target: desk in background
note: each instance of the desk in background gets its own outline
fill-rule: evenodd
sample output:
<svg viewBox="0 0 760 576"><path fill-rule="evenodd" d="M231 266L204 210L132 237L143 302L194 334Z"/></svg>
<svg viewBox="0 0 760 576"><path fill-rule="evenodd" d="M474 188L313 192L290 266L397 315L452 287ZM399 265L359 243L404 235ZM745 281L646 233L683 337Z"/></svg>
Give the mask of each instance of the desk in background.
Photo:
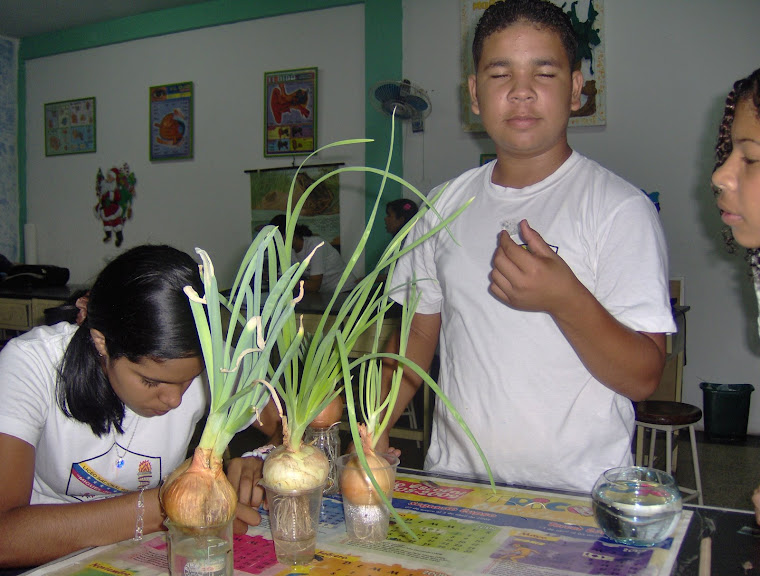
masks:
<svg viewBox="0 0 760 576"><path fill-rule="evenodd" d="M51 287L33 287L8 289L0 287L0 330L27 331L34 327L45 323L44 311L48 308L52 308L62 305L73 295L85 287L74 285Z"/></svg>

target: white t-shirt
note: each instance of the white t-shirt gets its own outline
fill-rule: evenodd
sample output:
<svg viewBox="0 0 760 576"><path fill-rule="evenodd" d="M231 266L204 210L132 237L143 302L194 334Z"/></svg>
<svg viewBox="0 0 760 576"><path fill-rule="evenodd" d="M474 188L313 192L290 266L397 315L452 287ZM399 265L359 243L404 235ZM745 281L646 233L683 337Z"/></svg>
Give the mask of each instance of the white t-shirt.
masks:
<svg viewBox="0 0 760 576"><path fill-rule="evenodd" d="M295 253L297 261L301 262L321 243L325 243L316 251L304 273L304 278L319 274L323 276L319 291L323 293L333 293L346 267L339 252L328 242L317 235L304 237L302 250ZM343 287L342 292L352 289L356 283L356 278L352 274Z"/></svg>
<svg viewBox="0 0 760 576"><path fill-rule="evenodd" d="M164 415L151 418L140 417L127 408L122 427L125 434L119 435L114 430L98 439L89 426L64 415L58 406L56 398L56 373L66 348L78 326L66 323L39 327L10 341L0 352L0 432L19 438L35 447L35 473L30 504L59 503L95 500L145 488L154 488L183 461L196 424L204 414L207 396L203 380L199 377L192 383L184 395L180 406ZM123 458L123 466L117 467L118 460Z"/></svg>
<svg viewBox="0 0 760 576"><path fill-rule="evenodd" d="M631 401L594 380L548 313L515 311L489 293L489 275L499 232L506 228L520 245L517 223L524 218L552 246L591 292L616 319L634 330L655 333L672 332L676 329L669 300L667 250L654 204L639 190L596 163L574 152L557 171L541 182L521 189L504 188L490 182L496 161L467 172L449 183L436 207L444 217L474 196L472 204L450 225L451 235L443 230L401 259L392 283L397 286L415 274L422 294L417 313L441 313L439 384L475 435L497 479L511 483L588 491L604 469L630 464L634 413ZM431 470L485 476L485 469L469 440L442 403L438 400L425 467ZM411 233L417 238L438 221L429 211ZM393 297L403 301L403 292Z"/></svg>

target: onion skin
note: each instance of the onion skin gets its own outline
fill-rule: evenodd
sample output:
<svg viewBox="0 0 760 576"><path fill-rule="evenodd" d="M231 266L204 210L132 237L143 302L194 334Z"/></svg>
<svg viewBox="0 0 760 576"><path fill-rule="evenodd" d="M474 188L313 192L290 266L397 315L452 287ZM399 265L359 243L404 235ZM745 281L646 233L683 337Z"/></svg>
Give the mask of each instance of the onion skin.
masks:
<svg viewBox="0 0 760 576"><path fill-rule="evenodd" d="M237 498L236 492L224 473L221 458L212 456L209 449L196 448L193 457L185 461L171 473L160 489L159 497L165 513L173 523L187 527L215 526L225 524L235 517Z"/></svg>
<svg viewBox="0 0 760 576"><path fill-rule="evenodd" d="M313 489L325 484L329 471L329 461L321 450L311 445L302 444L296 452L284 445L280 445L268 454L262 470L262 480L265 486L281 491Z"/></svg>
<svg viewBox="0 0 760 576"><path fill-rule="evenodd" d="M344 499L351 504L359 506L370 505L376 506L381 504L382 500L372 484L370 479L363 469L357 455L353 455L346 463L340 475L340 491ZM395 480L395 470L386 459L373 453L366 452L365 455L369 466L379 486L387 496L393 488Z"/></svg>
<svg viewBox="0 0 760 576"><path fill-rule="evenodd" d="M329 428L340 421L343 413L343 404L342 397L339 395L327 405L325 409L316 416L309 425L311 428L320 429L325 429Z"/></svg>

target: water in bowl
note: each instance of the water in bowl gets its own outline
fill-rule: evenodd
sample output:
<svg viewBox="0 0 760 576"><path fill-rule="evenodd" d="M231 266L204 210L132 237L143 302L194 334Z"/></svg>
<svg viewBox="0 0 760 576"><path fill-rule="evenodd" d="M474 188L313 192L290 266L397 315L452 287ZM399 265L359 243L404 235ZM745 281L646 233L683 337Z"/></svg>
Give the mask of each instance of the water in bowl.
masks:
<svg viewBox="0 0 760 576"><path fill-rule="evenodd" d="M620 543L637 546L653 546L663 541L671 535L678 523L682 507L682 499L677 487L671 477L663 473L667 478L645 478L659 471L635 474L612 474L602 475L592 495L594 514L599 525L608 537ZM665 482L655 481L661 479Z"/></svg>

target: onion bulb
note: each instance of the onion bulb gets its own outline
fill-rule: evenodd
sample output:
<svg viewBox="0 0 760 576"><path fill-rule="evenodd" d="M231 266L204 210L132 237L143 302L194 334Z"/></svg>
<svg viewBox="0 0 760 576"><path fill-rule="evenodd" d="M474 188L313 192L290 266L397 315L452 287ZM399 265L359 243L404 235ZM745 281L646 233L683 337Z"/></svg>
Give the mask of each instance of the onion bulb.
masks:
<svg viewBox="0 0 760 576"><path fill-rule="evenodd" d="M311 428L320 429L325 429L329 428L340 421L343 413L343 404L342 397L339 395L325 407L325 409L316 416L309 425Z"/></svg>
<svg viewBox="0 0 760 576"><path fill-rule="evenodd" d="M160 489L159 497L165 513L174 524L189 527L215 526L225 524L234 518L237 502L236 492L224 473L221 458L212 456L211 450L199 448L195 450L193 457L187 460L171 473Z"/></svg>
<svg viewBox="0 0 760 576"><path fill-rule="evenodd" d="M327 458L321 450L315 446L302 444L296 452L284 444L269 452L265 461L262 472L262 480L265 485L278 491L299 490L308 490L324 485L329 471L329 463Z"/></svg>
<svg viewBox="0 0 760 576"><path fill-rule="evenodd" d="M353 455L346 463L340 475L340 491L344 499L351 504L359 506L366 505L378 505L382 503L381 499L361 465L357 455ZM379 486L386 495L391 494L395 479L395 468L386 459L371 452L366 452L365 455L369 466Z"/></svg>

